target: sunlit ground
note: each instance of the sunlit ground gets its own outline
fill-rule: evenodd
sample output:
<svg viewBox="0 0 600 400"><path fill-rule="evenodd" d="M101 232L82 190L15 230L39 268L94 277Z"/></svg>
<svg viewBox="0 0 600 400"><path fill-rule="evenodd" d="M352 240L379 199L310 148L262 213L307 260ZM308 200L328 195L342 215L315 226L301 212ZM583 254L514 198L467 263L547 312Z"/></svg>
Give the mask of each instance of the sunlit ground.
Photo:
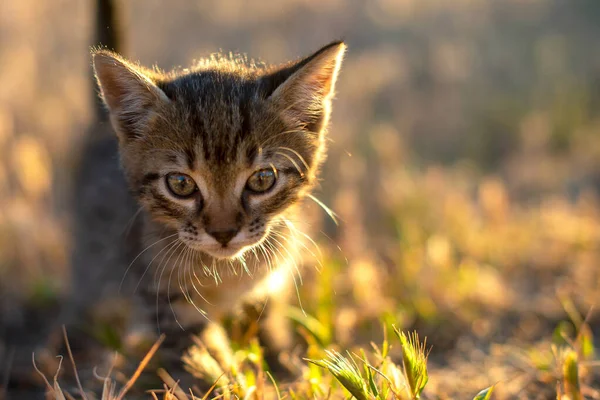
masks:
<svg viewBox="0 0 600 400"><path fill-rule="evenodd" d="M298 382L278 384L282 398L341 398L349 395L327 367L356 366L367 398L415 398L410 369L401 354L410 354L410 344L402 346L392 327L427 338L429 380L421 395L427 398L472 398L480 391L495 384L492 398L599 398L600 392L594 337L598 342L599 318L593 307L600 296L600 117L600 51L598 47L600 7L596 2L514 1L392 1L290 0L273 3L232 0L213 2L175 0L167 4L137 0L126 5L127 56L168 69L220 49L245 52L266 61L279 62L305 54L334 39L344 38L349 46L334 106L330 152L317 196L339 215L339 228L314 204L306 209L313 221L311 235L318 245L307 257L298 301L289 312L299 334L309 345L306 356L321 365L310 364L292 353L290 360L304 375ZM13 332L34 332L56 316L57 305L68 286L69 228L68 181L77 159L75 149L92 119L88 47L91 43L91 1L67 0L53 2L10 0L0 3L0 334L0 360L8 360L17 342ZM260 364L260 351L241 335L235 343L243 372L220 379L216 393L243 398L276 398L275 386ZM114 377L119 390L150 346L117 360ZM224 372L210 369L211 361L197 348L187 357L193 373L214 381ZM168 376L157 377L151 364L129 394L140 395L141 389L161 389ZM118 346L108 332L96 336L109 353ZM6 368L0 361L0 394L4 376L19 370L21 362ZM180 388L171 391L180 399L191 394Z"/></svg>

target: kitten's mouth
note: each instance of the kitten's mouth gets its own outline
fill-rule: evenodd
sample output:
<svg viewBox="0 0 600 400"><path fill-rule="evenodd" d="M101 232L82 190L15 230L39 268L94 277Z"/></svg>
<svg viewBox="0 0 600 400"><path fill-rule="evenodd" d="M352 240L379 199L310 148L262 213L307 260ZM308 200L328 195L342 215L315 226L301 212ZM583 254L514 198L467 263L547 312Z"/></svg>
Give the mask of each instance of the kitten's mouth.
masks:
<svg viewBox="0 0 600 400"><path fill-rule="evenodd" d="M213 241L215 243L207 243L197 240L186 235L181 235L180 238L185 244L185 245L193 250L200 252L217 259L222 260L229 260L241 257L248 251L257 246L260 245L267 236L266 234L258 241L249 239L232 241L224 245L219 244Z"/></svg>
<svg viewBox="0 0 600 400"><path fill-rule="evenodd" d="M230 259L238 257L242 255L247 249L247 247L240 247L236 246L234 247L230 246L222 247L224 246L215 247L203 248L199 250L215 258L220 259Z"/></svg>
<svg viewBox="0 0 600 400"><path fill-rule="evenodd" d="M233 245L229 244L226 246L215 245L213 246L201 246L197 244L192 242L192 243L185 241L186 245L195 251L199 251L217 259L233 259L239 257L252 247L251 245Z"/></svg>

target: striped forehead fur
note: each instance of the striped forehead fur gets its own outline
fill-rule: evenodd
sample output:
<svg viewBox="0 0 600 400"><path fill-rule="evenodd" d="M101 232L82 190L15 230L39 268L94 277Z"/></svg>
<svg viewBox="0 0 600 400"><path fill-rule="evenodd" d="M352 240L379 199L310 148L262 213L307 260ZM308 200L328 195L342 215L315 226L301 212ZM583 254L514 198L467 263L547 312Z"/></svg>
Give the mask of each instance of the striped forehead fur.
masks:
<svg viewBox="0 0 600 400"><path fill-rule="evenodd" d="M214 55L197 63L193 68L164 73L155 68L150 70L129 62L117 55L102 50L95 53L94 64L102 94L111 115L111 121L120 138L122 163L129 181L136 193L140 194L149 211L163 219L188 220L192 217L178 204L171 205L156 187L156 179L148 179L149 175L161 178L161 173L173 160L184 159L185 172L194 171L203 175L203 179L222 195L231 190L239 176L249 176L256 161L260 159L276 166L281 173L286 175L286 185L270 198L255 206L251 213L273 215L284 211L312 186L324 152L324 135L329 118L331 97L345 45L336 41L304 59L278 66L259 65L239 55Z"/></svg>

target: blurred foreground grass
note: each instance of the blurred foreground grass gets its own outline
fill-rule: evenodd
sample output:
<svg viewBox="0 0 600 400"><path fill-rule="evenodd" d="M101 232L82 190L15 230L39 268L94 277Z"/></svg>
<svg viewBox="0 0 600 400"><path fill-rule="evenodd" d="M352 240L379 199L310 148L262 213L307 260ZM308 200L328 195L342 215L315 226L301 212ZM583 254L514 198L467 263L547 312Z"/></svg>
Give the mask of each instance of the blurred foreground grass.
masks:
<svg viewBox="0 0 600 400"><path fill-rule="evenodd" d="M356 348L342 353L334 349L325 349L316 341L309 338L308 354L319 358L290 360L300 370L301 376L295 382L277 382L262 359L262 350L255 339L235 352L236 366L230 371L223 371L200 342L190 348L183 358L188 372L206 389L200 390L196 384L187 389L171 377L167 371L160 369L156 373L162 380L162 389L147 389L145 397L164 400L227 399L322 399L355 398L359 400L415 400L421 398L457 398L453 395L429 392L428 358L430 349L425 341L421 342L416 332L408 334L399 331L394 327L388 327L393 337L390 341L386 333L380 346L372 342L368 350ZM479 391L474 395L473 400L490 400L493 393L499 393L498 398L555 398L559 400L570 400L596 397L598 392L589 385L593 375L589 370L598 364L590 328L584 320L574 338L560 328L555 331L554 342L542 351L548 364L541 363L533 354L522 362L529 363L529 370L521 373L528 376L530 381L547 385L534 390L523 387L517 392L508 393L501 390L508 382L498 381L493 385ZM134 387L137 380L162 342L162 337L146 355L130 378L121 377L123 382L119 383L110 376L104 377L97 375L97 379L102 382L101 399L137 398ZM48 398L56 400L77 397L86 398L90 396L80 384L70 392L63 389L56 374L52 384L38 370L46 385ZM473 384L467 382L454 381L462 392L472 391ZM307 336L318 336L314 332L306 331ZM73 368L76 369L75 360L71 358ZM470 398L463 394L459 398Z"/></svg>

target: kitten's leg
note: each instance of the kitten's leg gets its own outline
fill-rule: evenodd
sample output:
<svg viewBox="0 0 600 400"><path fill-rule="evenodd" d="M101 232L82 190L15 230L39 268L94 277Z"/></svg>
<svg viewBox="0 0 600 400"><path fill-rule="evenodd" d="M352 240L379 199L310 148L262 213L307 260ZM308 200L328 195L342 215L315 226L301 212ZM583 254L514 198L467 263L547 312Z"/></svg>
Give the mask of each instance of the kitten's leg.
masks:
<svg viewBox="0 0 600 400"><path fill-rule="evenodd" d="M195 335L206 348L209 354L216 360L223 372L227 373L231 373L234 366L234 356L226 333L223 327L216 321L208 320L196 310L191 307L185 301L173 301L170 306L163 307L163 309L169 308L169 312L163 315L161 326L169 328L165 331L166 339L163 345L166 351L172 355L169 360L173 369L177 371L183 369L184 363L182 357L188 353L188 351L193 344L192 335ZM177 315L178 319L176 323L173 314Z"/></svg>
<svg viewBox="0 0 600 400"><path fill-rule="evenodd" d="M290 323L286 315L286 309L288 305L288 301L287 296L283 296L279 293L278 295L271 295L261 301L257 301L249 302L244 305L244 311L250 324L256 323L258 329L257 333L259 341L263 349L263 355L266 362L270 369L281 379L290 379L294 378L299 374L294 369L290 363L285 361L285 357L289 355L293 345L293 334Z"/></svg>
<svg viewBox="0 0 600 400"><path fill-rule="evenodd" d="M186 391L191 388L198 388L202 394L214 384L216 379L224 373L228 374L220 383L226 382L230 373L234 372L235 367L233 354L224 330L218 323L208 322L194 327L188 325L185 331L173 331L165 332L166 338L162 345L160 353L160 360L163 368L165 368L173 380L178 382L179 387ZM218 365L206 364L203 357L198 358L198 354L202 354L206 350ZM196 336L201 343L201 347L194 343L192 335Z"/></svg>
<svg viewBox="0 0 600 400"><path fill-rule="evenodd" d="M293 344L293 337L290 323L286 315L286 309L288 305L287 299L273 296L269 298L263 317L259 321L259 329L258 334L259 340L264 348L264 358L270 368L277 372L287 375L291 372L289 365L286 365L282 358L291 351Z"/></svg>
<svg viewBox="0 0 600 400"><path fill-rule="evenodd" d="M228 373L232 372L232 368L234 368L234 357L227 334L223 327L221 325L210 321L202 331L199 336L202 342L206 347L211 356L219 363L224 372Z"/></svg>

